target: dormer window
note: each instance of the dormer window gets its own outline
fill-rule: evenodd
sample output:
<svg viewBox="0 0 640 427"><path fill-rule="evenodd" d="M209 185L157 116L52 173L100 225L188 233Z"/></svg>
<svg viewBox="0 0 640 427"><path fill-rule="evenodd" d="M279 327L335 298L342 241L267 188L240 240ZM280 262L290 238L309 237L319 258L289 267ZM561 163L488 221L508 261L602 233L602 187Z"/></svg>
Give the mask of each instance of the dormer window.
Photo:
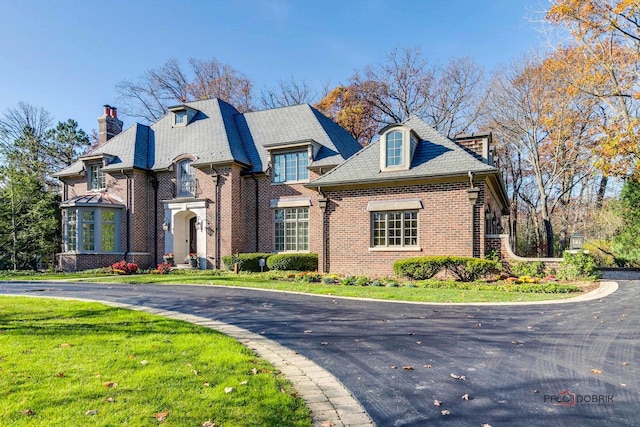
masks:
<svg viewBox="0 0 640 427"><path fill-rule="evenodd" d="M270 167L273 184L285 184L305 183L309 181L309 167L315 156L318 152L321 146L315 140L301 140L299 141L288 141L268 144L264 146L269 150L271 159Z"/></svg>
<svg viewBox="0 0 640 427"><path fill-rule="evenodd" d="M176 106L168 107L168 110L172 113L173 119L173 127L177 127L186 126L191 122L198 112L198 111L186 105L178 105Z"/></svg>
<svg viewBox="0 0 640 427"><path fill-rule="evenodd" d="M278 183L304 181L308 181L309 177L308 164L308 151L304 150L273 155L273 182Z"/></svg>
<svg viewBox="0 0 640 427"><path fill-rule="evenodd" d="M407 170L410 168L412 157L418 144L418 139L413 131L404 125L394 124L386 127L380 132L381 136L380 141L380 170L384 172L386 171Z"/></svg>
<svg viewBox="0 0 640 427"><path fill-rule="evenodd" d="M89 190L100 190L105 188L105 176L102 165L101 163L96 163L88 166L88 170Z"/></svg>
<svg viewBox="0 0 640 427"><path fill-rule="evenodd" d="M174 113L174 125L179 126L183 126L187 124L187 115L186 111L178 111Z"/></svg>
<svg viewBox="0 0 640 427"><path fill-rule="evenodd" d="M394 131L387 134L386 139L386 167L401 166L403 158L402 154L403 142L402 133L398 131Z"/></svg>

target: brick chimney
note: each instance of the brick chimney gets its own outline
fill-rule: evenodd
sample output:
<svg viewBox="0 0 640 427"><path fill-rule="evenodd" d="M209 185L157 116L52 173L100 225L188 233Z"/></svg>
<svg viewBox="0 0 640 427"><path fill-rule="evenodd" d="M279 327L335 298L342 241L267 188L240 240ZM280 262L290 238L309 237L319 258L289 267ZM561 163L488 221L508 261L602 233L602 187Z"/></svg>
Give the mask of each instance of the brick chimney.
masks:
<svg viewBox="0 0 640 427"><path fill-rule="evenodd" d="M465 134L459 134L455 136L453 140L460 145L466 148L475 154L486 163L493 166L494 164L494 149L492 146L492 132L477 132L479 133Z"/></svg>
<svg viewBox="0 0 640 427"><path fill-rule="evenodd" d="M118 134L122 131L123 122L117 118L117 108L108 105L104 105L104 112L102 116L98 117L98 141L99 145L102 145L114 136Z"/></svg>

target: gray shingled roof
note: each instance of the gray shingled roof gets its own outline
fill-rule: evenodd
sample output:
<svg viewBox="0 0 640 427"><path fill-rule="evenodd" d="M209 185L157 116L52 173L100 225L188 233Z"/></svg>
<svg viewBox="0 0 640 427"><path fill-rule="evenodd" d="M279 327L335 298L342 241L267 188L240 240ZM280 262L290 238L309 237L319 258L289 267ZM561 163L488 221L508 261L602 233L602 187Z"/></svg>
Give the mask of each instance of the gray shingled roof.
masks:
<svg viewBox="0 0 640 427"><path fill-rule="evenodd" d="M218 99L185 103L198 111L188 125L173 127L173 115L169 114L150 126L136 124L111 139L88 155L92 156L107 154L115 157L111 163L105 167L104 171L134 168L157 170L167 169L179 155L188 154L197 156L196 165L236 162L246 165L254 172L266 171L270 156L265 145L313 140L322 145L311 166L337 165L358 151L361 147L344 129L307 104L241 114L231 105ZM80 174L83 168L81 160L55 175L60 177Z"/></svg>
<svg viewBox="0 0 640 427"><path fill-rule="evenodd" d="M191 154L197 157L195 164L237 162L249 165L250 161L245 151L235 124L234 115L240 114L235 108L225 102L218 99L186 103L186 105L199 111L187 126L173 127L173 121L171 113L150 126L153 132L152 145L155 157L151 163L151 169L164 169L170 166L176 157L183 154Z"/></svg>
<svg viewBox="0 0 640 427"><path fill-rule="evenodd" d="M337 165L358 151L361 147L353 137L341 127L307 104L298 105L247 113L235 117L248 154L253 165L253 171L264 171L269 160L269 154L265 146L289 142L313 140L323 146L310 166L318 166Z"/></svg>
<svg viewBox="0 0 640 427"><path fill-rule="evenodd" d="M418 118L414 116L403 123L414 130L420 139L408 170L388 171L380 172L380 140L369 145L328 173L308 184L312 187L374 182L384 182L426 177L465 175L470 171L474 173L487 172L498 172L495 167L484 163L462 147L445 137Z"/></svg>

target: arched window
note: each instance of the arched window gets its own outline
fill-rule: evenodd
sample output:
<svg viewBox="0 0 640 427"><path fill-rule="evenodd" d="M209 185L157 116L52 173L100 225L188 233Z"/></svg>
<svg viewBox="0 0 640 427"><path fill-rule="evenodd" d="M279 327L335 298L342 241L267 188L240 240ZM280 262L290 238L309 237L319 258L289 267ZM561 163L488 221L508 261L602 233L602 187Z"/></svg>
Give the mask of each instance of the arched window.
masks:
<svg viewBox="0 0 640 427"><path fill-rule="evenodd" d="M195 175L193 167L193 160L183 160L178 163L177 173L178 185L178 197L182 197L195 196L196 190L196 182Z"/></svg>
<svg viewBox="0 0 640 427"><path fill-rule="evenodd" d="M398 131L391 131L386 136L386 167L401 166L403 163L403 137L402 132Z"/></svg>

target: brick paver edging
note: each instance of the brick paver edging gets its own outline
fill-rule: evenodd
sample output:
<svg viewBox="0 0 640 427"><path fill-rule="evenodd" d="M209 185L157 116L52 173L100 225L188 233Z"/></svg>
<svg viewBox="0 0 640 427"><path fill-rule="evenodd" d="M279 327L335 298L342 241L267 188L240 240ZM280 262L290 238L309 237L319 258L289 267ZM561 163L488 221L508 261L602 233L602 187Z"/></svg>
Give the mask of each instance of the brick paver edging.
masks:
<svg viewBox="0 0 640 427"><path fill-rule="evenodd" d="M354 427L375 426L367 412L342 384L337 378L311 360L261 335L256 334L242 328L206 318L173 311L160 309L144 306L81 298L71 298L46 296L46 298L95 302L119 308L141 311L183 321L216 330L237 340L269 362L287 378L305 402L310 411L314 427ZM20 296L39 297L32 295L22 295Z"/></svg>

